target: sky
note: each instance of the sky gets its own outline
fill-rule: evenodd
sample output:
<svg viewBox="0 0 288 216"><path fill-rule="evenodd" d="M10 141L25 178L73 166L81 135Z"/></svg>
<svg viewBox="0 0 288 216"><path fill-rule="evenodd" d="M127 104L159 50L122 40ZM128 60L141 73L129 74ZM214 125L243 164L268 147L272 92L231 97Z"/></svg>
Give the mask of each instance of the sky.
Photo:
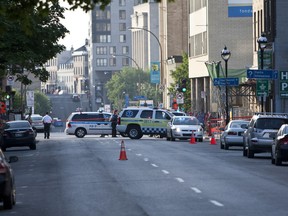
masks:
<svg viewBox="0 0 288 216"><path fill-rule="evenodd" d="M88 39L88 29L89 15L80 9L78 9L74 11L68 11L68 10L64 12L65 19L62 19L61 22L70 32L69 34L66 34L65 38L60 40L59 42L65 46L67 50L70 50L73 45L74 50L79 48L85 44L85 39ZM67 2L66 4L62 2L61 5L63 6L67 6Z"/></svg>

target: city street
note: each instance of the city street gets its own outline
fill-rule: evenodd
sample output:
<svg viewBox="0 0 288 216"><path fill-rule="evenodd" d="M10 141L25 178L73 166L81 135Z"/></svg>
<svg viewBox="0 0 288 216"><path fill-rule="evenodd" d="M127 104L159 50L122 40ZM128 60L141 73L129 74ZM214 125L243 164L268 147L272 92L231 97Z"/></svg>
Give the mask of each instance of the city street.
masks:
<svg viewBox="0 0 288 216"><path fill-rule="evenodd" d="M17 192L17 202L12 210L4 210L0 206L0 215L28 216L83 216L176 216L199 215L204 216L237 215L253 216L257 215L266 216L274 215L281 216L287 215L286 201L288 191L287 182L288 177L287 164L277 167L271 164L269 154L257 154L253 160L242 156L242 149L237 147L226 150L221 150L219 144L211 145L209 140L191 145L188 140L171 142L162 139L145 136L139 140L119 137L115 138L94 136L87 136L81 139L66 135L62 132L53 132L49 140L43 139L43 133L38 133L37 138L38 142L36 151L25 148L15 148L7 149L6 156L17 155L20 160L16 163L11 164L15 172ZM119 160L120 145L123 139L128 160Z"/></svg>

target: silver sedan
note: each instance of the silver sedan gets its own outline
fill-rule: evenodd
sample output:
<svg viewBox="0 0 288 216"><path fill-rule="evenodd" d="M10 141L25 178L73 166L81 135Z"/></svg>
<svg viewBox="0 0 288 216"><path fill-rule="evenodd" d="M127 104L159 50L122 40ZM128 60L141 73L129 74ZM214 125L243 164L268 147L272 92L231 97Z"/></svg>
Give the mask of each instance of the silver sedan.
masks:
<svg viewBox="0 0 288 216"><path fill-rule="evenodd" d="M220 148L223 149L228 150L230 146L243 146L243 134L245 130L246 130L249 123L249 121L241 120L233 120L231 121L230 121L221 134L220 139Z"/></svg>
<svg viewBox="0 0 288 216"><path fill-rule="evenodd" d="M201 124L196 117L192 116L173 116L172 120L167 124L167 137L166 135L167 140L175 141L175 139L190 139L193 133L194 136L196 141L198 141L202 142L203 140L203 128Z"/></svg>

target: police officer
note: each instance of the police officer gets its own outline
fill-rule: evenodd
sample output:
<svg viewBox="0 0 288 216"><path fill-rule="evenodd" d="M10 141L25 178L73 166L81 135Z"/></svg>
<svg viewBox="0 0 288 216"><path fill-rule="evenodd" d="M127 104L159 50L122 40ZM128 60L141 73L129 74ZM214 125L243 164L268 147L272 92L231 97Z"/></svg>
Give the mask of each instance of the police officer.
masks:
<svg viewBox="0 0 288 216"><path fill-rule="evenodd" d="M46 114L43 118L42 120L44 125L44 139L47 139L45 138L49 139L50 135L50 127L52 122L52 118L50 117L48 112L46 112Z"/></svg>
<svg viewBox="0 0 288 216"><path fill-rule="evenodd" d="M114 110L113 114L110 119L112 130L112 137L116 137L117 132L116 129L117 122L118 118L118 110Z"/></svg>

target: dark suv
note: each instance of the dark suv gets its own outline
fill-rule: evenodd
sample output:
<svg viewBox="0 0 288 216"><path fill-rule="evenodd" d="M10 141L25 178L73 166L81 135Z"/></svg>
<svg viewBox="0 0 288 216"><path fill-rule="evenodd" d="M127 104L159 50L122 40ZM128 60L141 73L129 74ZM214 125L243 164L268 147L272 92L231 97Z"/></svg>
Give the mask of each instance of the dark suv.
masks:
<svg viewBox="0 0 288 216"><path fill-rule="evenodd" d="M243 135L243 156L247 156L249 158L253 158L255 153L271 152L271 147L273 142L273 138L278 131L282 124L288 124L288 119L287 114L275 114L277 113L270 114L256 113L251 119L246 130Z"/></svg>

